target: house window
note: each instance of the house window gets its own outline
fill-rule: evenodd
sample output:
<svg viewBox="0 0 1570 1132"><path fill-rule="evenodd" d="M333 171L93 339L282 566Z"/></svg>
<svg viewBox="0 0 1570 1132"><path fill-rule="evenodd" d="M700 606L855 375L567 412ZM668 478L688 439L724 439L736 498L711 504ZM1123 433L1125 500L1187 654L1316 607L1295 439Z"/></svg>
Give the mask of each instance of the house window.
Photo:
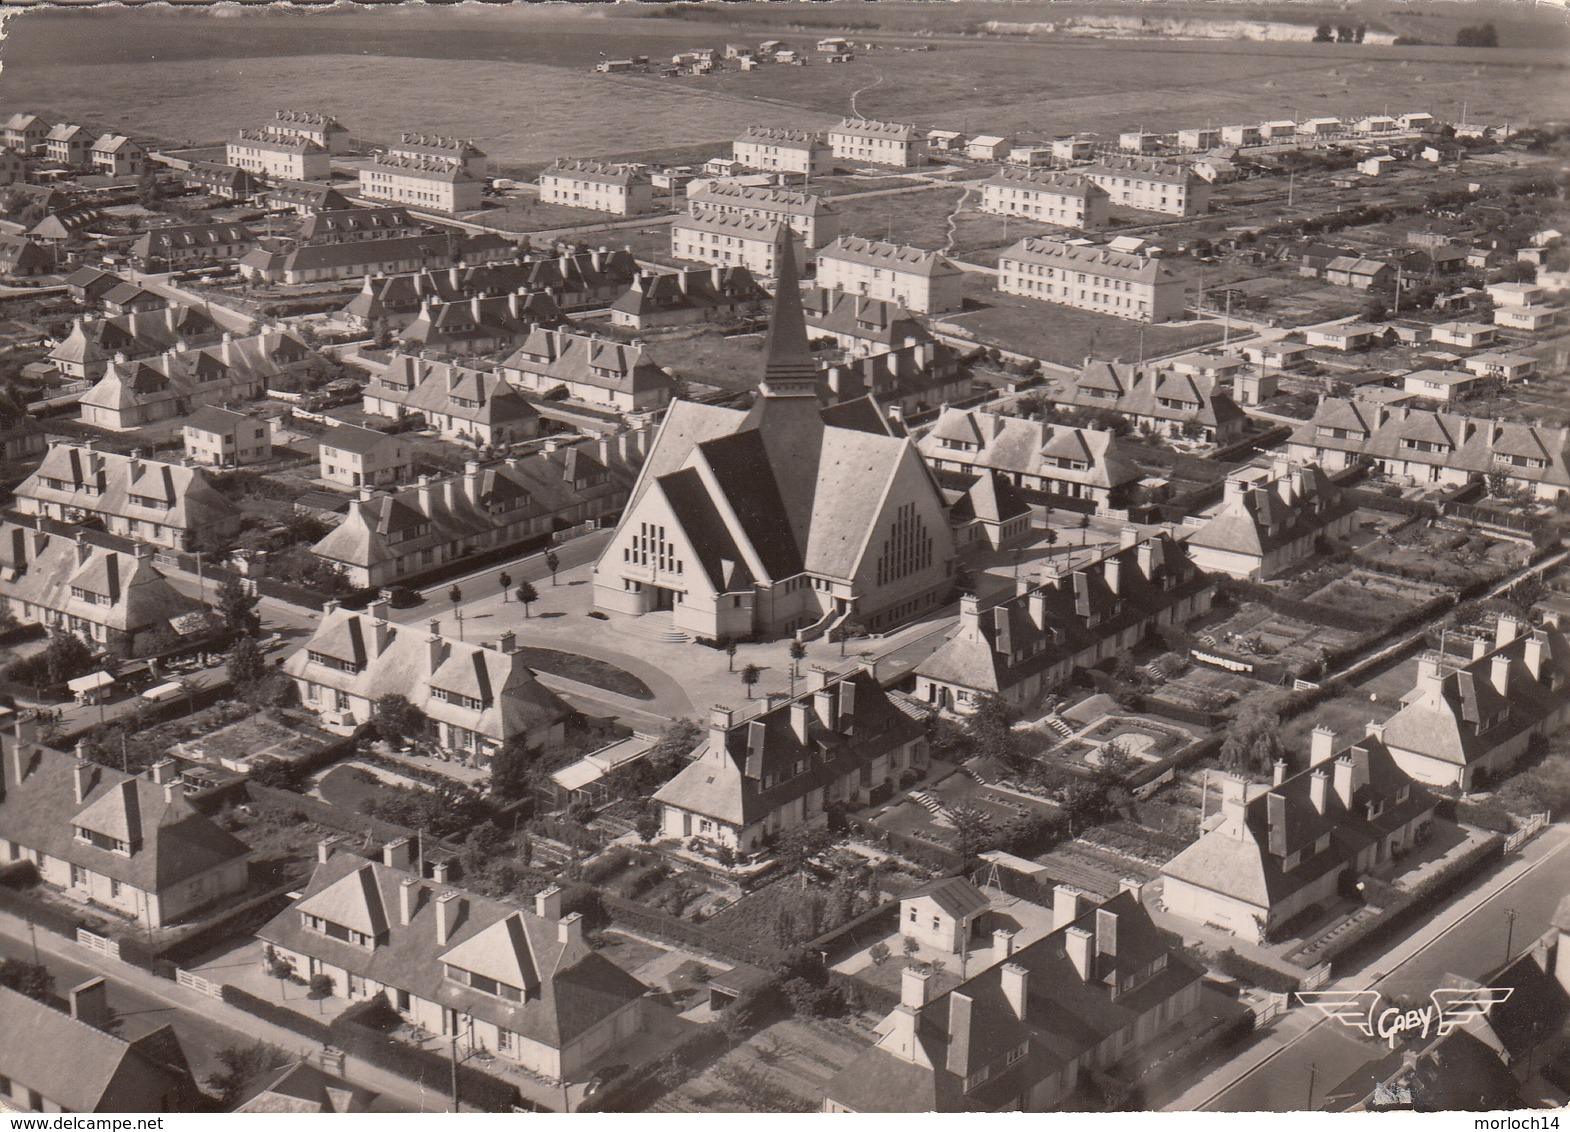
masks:
<svg viewBox="0 0 1570 1132"><path fill-rule="evenodd" d="M918 913L917 908L913 907L909 909L908 919L913 925L918 921Z"/></svg>

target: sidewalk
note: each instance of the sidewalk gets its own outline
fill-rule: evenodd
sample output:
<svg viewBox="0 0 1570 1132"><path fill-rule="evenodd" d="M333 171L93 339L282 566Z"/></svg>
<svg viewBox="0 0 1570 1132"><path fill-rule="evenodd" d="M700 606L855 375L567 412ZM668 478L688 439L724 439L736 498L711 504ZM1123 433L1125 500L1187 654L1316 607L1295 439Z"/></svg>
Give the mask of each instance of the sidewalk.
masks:
<svg viewBox="0 0 1570 1132"><path fill-rule="evenodd" d="M147 995L165 1001L177 1009L202 1016L234 1031L236 1045L246 1045L263 1040L289 1052L306 1055L318 1048L301 1035L127 963L90 952L56 934L40 929L35 932L38 950L75 963L89 963L112 982L128 985ZM346 1076L355 1083L385 1094L417 1112L448 1112L449 1100L444 1093L427 1088L355 1058L346 1060ZM19 917L0 911L0 933L23 941L29 938L28 924Z"/></svg>

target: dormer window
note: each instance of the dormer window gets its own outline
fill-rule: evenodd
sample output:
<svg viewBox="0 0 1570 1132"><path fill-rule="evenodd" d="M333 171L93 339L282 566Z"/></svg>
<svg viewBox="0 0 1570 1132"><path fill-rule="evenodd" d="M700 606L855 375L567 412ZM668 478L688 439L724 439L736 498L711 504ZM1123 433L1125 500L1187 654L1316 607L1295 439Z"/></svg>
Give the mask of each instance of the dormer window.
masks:
<svg viewBox="0 0 1570 1132"><path fill-rule="evenodd" d="M988 1080L991 1074L991 1066L984 1066L965 1078L964 1091L968 1093Z"/></svg>
<svg viewBox="0 0 1570 1132"><path fill-rule="evenodd" d="M74 827L76 840L91 845L96 848L126 856L130 855L131 848L129 843L89 829L85 827L78 826Z"/></svg>
<svg viewBox="0 0 1570 1132"><path fill-rule="evenodd" d="M310 913L302 912L303 926L307 931L369 950L374 949L378 941L375 937Z"/></svg>
<svg viewBox="0 0 1570 1132"><path fill-rule="evenodd" d="M525 1001L527 996L523 989L480 974L449 964L444 964L444 975L450 981L476 991L515 1002Z"/></svg>
<svg viewBox="0 0 1570 1132"><path fill-rule="evenodd" d="M482 700L462 693L438 687L432 687L432 694L438 700L475 711L483 711L486 705Z"/></svg>
<svg viewBox="0 0 1570 1132"><path fill-rule="evenodd" d="M341 659L315 650L309 650L308 655L310 661L332 669L350 674L360 674L363 670L363 664Z"/></svg>

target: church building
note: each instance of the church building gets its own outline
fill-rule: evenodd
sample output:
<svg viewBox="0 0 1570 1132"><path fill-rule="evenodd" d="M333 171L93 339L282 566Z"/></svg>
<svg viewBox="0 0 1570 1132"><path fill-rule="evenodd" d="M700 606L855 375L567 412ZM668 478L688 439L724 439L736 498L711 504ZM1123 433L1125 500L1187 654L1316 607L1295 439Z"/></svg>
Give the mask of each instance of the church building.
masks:
<svg viewBox="0 0 1570 1132"><path fill-rule="evenodd" d="M795 259L787 241L780 241L773 315L764 348L765 369L756 400L748 411L677 400L670 406L614 537L595 566L595 606L605 612L637 615L669 611L673 628L709 640L792 634L807 640L852 621L875 632L934 609L950 597L956 555L944 497L910 438L868 397L828 407L807 335Z"/></svg>

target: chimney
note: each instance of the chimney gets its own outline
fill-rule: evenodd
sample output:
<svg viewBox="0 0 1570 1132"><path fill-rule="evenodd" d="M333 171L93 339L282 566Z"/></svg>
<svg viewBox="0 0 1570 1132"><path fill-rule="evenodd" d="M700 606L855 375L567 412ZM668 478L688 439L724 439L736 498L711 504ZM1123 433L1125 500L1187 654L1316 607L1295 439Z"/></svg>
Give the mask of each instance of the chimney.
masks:
<svg viewBox="0 0 1570 1132"><path fill-rule="evenodd" d="M1068 885L1060 884L1054 887L1052 902L1052 919L1054 931L1069 925L1080 915L1081 909L1080 903L1081 893L1076 889Z"/></svg>
<svg viewBox="0 0 1570 1132"><path fill-rule="evenodd" d="M1221 810L1223 821L1229 832L1241 840L1247 836L1247 830L1244 821L1247 803L1247 783L1233 775L1224 775L1220 778Z"/></svg>
<svg viewBox="0 0 1570 1132"><path fill-rule="evenodd" d="M1322 815L1326 812L1329 786L1329 776L1323 768L1312 772L1310 779L1309 799L1316 812Z"/></svg>
<svg viewBox="0 0 1570 1132"><path fill-rule="evenodd" d="M1534 680L1541 681L1543 677L1546 636L1543 632L1535 630L1528 635L1523 647L1522 659L1525 666Z"/></svg>
<svg viewBox="0 0 1570 1132"><path fill-rule="evenodd" d="M1472 640L1471 655L1471 660L1475 661L1480 660L1490 651L1490 645L1487 639L1483 637L1477 637Z"/></svg>
<svg viewBox="0 0 1570 1132"><path fill-rule="evenodd" d="M1385 722L1370 720L1366 726L1366 736L1382 741L1385 728Z"/></svg>
<svg viewBox="0 0 1570 1132"><path fill-rule="evenodd" d="M1106 583L1111 591L1115 595L1120 593L1122 561L1118 556L1113 555L1106 558L1104 562L1104 571Z"/></svg>
<svg viewBox="0 0 1570 1132"><path fill-rule="evenodd" d="M496 647L498 651L504 654L511 654L517 651L516 633L512 630L508 630L498 638Z"/></svg>
<svg viewBox="0 0 1570 1132"><path fill-rule="evenodd" d="M1000 968L1000 980L1002 992L1017 1019L1024 1021L1026 1016L1028 1000L1028 970L1020 964L1006 963Z"/></svg>
<svg viewBox="0 0 1570 1132"><path fill-rule="evenodd" d="M457 928L459 919L464 910L464 903L461 894L455 891L448 891L437 897L436 903L437 913L437 922L436 926L438 946L446 946L451 940Z"/></svg>
<svg viewBox="0 0 1570 1132"><path fill-rule="evenodd" d="M1324 726L1318 726L1312 731L1310 758L1311 765L1317 765L1331 757L1334 753L1337 737L1335 730Z"/></svg>
<svg viewBox="0 0 1570 1132"><path fill-rule="evenodd" d="M1520 633L1523 627L1522 622L1514 617L1507 615L1500 615L1497 622L1495 648L1503 647L1513 641Z"/></svg>
<svg viewBox="0 0 1570 1132"><path fill-rule="evenodd" d="M82 756L79 743L78 760L73 767L74 796L77 804L83 804L92 788L94 764L85 760Z"/></svg>
<svg viewBox="0 0 1570 1132"><path fill-rule="evenodd" d="M946 1067L949 1072L961 1077L968 1077L971 1071L970 1054L973 998L969 995L956 990L949 994L949 1007L948 1030L949 1041Z"/></svg>
<svg viewBox="0 0 1570 1132"><path fill-rule="evenodd" d="M1142 895L1144 882L1136 878L1125 877L1120 879L1119 893L1129 893L1137 903L1142 902Z"/></svg>
<svg viewBox="0 0 1570 1132"><path fill-rule="evenodd" d="M393 628L384 616L376 616L372 623L374 654L379 657L385 653L393 638ZM379 602L372 605L373 610L379 605L385 604Z"/></svg>
<svg viewBox="0 0 1570 1132"><path fill-rule="evenodd" d="M807 690L814 692L827 686L832 673L825 667L818 665L814 665L808 671L806 681Z"/></svg>
<svg viewBox="0 0 1570 1132"><path fill-rule="evenodd" d="M433 675L438 670L445 659L447 650L445 643L436 630L438 623L432 622L432 633L428 639L428 651L429 673Z"/></svg>
<svg viewBox="0 0 1570 1132"><path fill-rule="evenodd" d="M916 1010L926 1006L929 1000L931 972L912 966L908 966L902 971L901 986L901 1005Z"/></svg>
<svg viewBox="0 0 1570 1132"><path fill-rule="evenodd" d="M1417 687L1432 706L1441 703L1444 678L1444 668L1440 661L1440 655L1433 652L1422 654L1419 660Z"/></svg>
<svg viewBox="0 0 1570 1132"><path fill-rule="evenodd" d="M73 987L69 990L70 1012L72 1018L99 1029L105 1028L111 1020L107 999L107 983L104 977L95 977Z"/></svg>
<svg viewBox="0 0 1570 1132"><path fill-rule="evenodd" d="M581 913L575 912L562 917L557 924L558 931L557 936L559 944L566 946L572 946L582 942L582 923L583 917Z"/></svg>
<svg viewBox="0 0 1570 1132"><path fill-rule="evenodd" d="M419 878L413 877L408 877L401 880L399 894L399 908L400 924L405 927L410 924L418 908L420 892L419 885Z"/></svg>
<svg viewBox="0 0 1570 1132"><path fill-rule="evenodd" d="M408 837L403 837L387 842L382 848L382 862L384 866L408 871L414 867L414 845Z"/></svg>
<svg viewBox="0 0 1570 1132"><path fill-rule="evenodd" d="M559 886L552 884L535 894L534 899L535 915L541 918L554 923L562 918L562 891Z"/></svg>
<svg viewBox="0 0 1570 1132"><path fill-rule="evenodd" d="M711 708L709 728L709 744L716 750L723 751L728 733L732 725L733 719L733 713L731 709L722 705L716 705Z"/></svg>
<svg viewBox="0 0 1570 1132"><path fill-rule="evenodd" d="M1045 626L1045 617L1046 599L1045 590L1038 586L1029 590L1027 600L1027 609L1030 622L1038 630L1043 630Z"/></svg>
<svg viewBox="0 0 1570 1132"><path fill-rule="evenodd" d="M761 720L753 719L748 722L747 731L747 754L744 773L747 778L761 781L766 737L766 728Z"/></svg>
<svg viewBox="0 0 1570 1132"><path fill-rule="evenodd" d="M980 615L979 597L974 594L968 593L961 596L960 602L959 635L975 638L979 637Z"/></svg>
<svg viewBox="0 0 1570 1132"><path fill-rule="evenodd" d="M792 731L798 741L804 745L808 743L809 735L810 719L812 712L812 706L804 696L792 701L790 705L790 718Z"/></svg>
<svg viewBox="0 0 1570 1132"><path fill-rule="evenodd" d="M1132 526L1124 526L1119 533L1120 542L1119 543L1120 549L1126 549L1135 546L1139 540L1139 534L1138 529Z"/></svg>
<svg viewBox="0 0 1570 1132"><path fill-rule="evenodd" d="M450 859L432 863L431 869L432 879L438 883L444 884L449 883L452 870L452 863Z"/></svg>
<svg viewBox="0 0 1570 1132"><path fill-rule="evenodd" d="M1354 765L1350 755L1337 758L1332 765L1332 787L1343 808L1350 809L1355 788L1354 783Z"/></svg>
<svg viewBox="0 0 1570 1132"><path fill-rule="evenodd" d="M1491 658L1490 673L1490 682L1501 697L1508 697L1510 680L1509 675L1511 659L1508 655L1496 654Z"/></svg>
<svg viewBox="0 0 1570 1132"><path fill-rule="evenodd" d="M823 726L831 730L838 730L838 721L836 717L837 699L835 686L826 686L818 689L813 693L814 713Z"/></svg>
<svg viewBox="0 0 1570 1132"><path fill-rule="evenodd" d="M1097 909L1095 917L1095 937L1096 953L1115 960L1118 952L1118 914L1103 907Z"/></svg>
<svg viewBox="0 0 1570 1132"><path fill-rule="evenodd" d="M92 550L92 545L87 542L83 534L78 533L75 544L76 548L76 560L79 567L85 565L91 556Z"/></svg>
<svg viewBox="0 0 1570 1132"><path fill-rule="evenodd" d="M1093 976L1091 961L1092 951L1092 934L1083 928L1071 927L1064 932L1064 944L1065 952L1082 980L1089 981Z"/></svg>
<svg viewBox="0 0 1570 1132"><path fill-rule="evenodd" d="M421 513L428 518L432 516L433 496L433 489L431 483L431 477L427 475L421 475L418 479L417 494L418 508Z"/></svg>
<svg viewBox="0 0 1570 1132"><path fill-rule="evenodd" d="M326 863L330 858L339 839L337 836L330 836L320 839L317 843L317 855L318 863Z"/></svg>
<svg viewBox="0 0 1570 1132"><path fill-rule="evenodd" d="M1279 786L1284 782L1287 776L1288 764L1284 758L1278 758L1273 765L1273 769L1272 786Z"/></svg>
<svg viewBox="0 0 1570 1132"><path fill-rule="evenodd" d="M1008 958L1013 954L1015 937L1013 932L1005 928L998 928L993 930L993 946L994 958Z"/></svg>

